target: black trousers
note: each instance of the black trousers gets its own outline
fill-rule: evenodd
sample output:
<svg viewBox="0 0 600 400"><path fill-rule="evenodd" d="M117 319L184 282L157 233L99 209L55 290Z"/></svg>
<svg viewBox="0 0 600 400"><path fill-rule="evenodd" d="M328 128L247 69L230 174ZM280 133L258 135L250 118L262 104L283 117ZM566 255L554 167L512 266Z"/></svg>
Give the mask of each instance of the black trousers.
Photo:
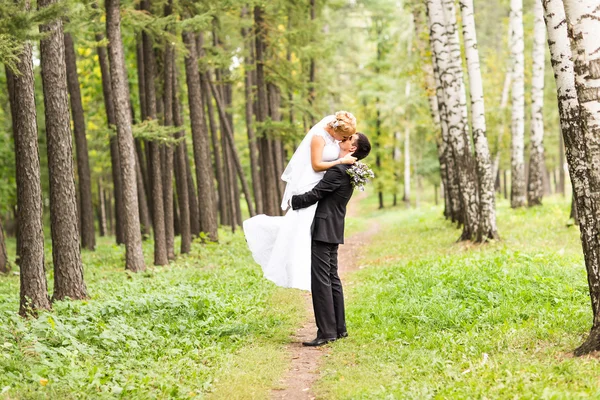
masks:
<svg viewBox="0 0 600 400"><path fill-rule="evenodd" d="M311 249L311 284L313 305L316 323L318 330L316 337L326 339L336 338L338 334L346 332L345 313L342 285L338 273L338 244L327 243L315 240L313 239Z"/></svg>

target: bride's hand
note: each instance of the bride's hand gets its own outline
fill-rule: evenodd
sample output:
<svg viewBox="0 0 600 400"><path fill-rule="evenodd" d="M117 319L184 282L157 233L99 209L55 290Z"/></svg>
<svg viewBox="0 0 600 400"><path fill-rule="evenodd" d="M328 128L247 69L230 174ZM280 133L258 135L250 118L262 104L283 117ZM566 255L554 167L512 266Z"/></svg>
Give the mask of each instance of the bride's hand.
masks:
<svg viewBox="0 0 600 400"><path fill-rule="evenodd" d="M339 159L341 164L347 164L351 165L355 163L357 160L357 158L352 156L353 153L348 153L348 154L344 156L345 157Z"/></svg>

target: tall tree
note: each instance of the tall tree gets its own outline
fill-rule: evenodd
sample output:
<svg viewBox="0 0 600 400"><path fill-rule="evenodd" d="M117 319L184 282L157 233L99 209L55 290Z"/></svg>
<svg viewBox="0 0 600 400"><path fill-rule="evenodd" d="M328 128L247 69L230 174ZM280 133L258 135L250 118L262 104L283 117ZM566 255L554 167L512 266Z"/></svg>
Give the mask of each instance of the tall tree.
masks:
<svg viewBox="0 0 600 400"><path fill-rule="evenodd" d="M136 272L145 270L145 265L142 250L141 236L138 205L136 175L135 167L136 163L134 142L132 133L129 90L125 73L125 62L120 25L120 0L106 0L106 27L107 31L111 81L114 98L114 106L118 140L122 182L123 186L123 213L126 250L126 269Z"/></svg>
<svg viewBox="0 0 600 400"><path fill-rule="evenodd" d="M536 0L534 7L534 32L533 55L533 65L531 97L532 101L531 107L531 125L530 148L530 156L528 186L527 195L528 205L532 206L541 204L544 193L544 186L543 177L545 172L543 139L544 135L543 109L544 95L544 88L546 36L546 28L544 22L544 15L541 0Z"/></svg>
<svg viewBox="0 0 600 400"><path fill-rule="evenodd" d="M476 241L481 242L490 239L498 239L496 219L494 181L489 146L486 134L486 126L483 87L480 65L474 16L473 0L459 0L461 12L464 44L467 63L471 104L472 133L475 152L475 159L478 182L479 202L479 229L476 235Z"/></svg>
<svg viewBox="0 0 600 400"><path fill-rule="evenodd" d="M164 265L168 264L168 258L166 244L165 219L163 196L162 168L160 155L161 151L161 147L157 141L148 141L150 155L149 159L151 180L152 216L154 235L154 265ZM156 64L153 46L153 40L149 32L145 31L142 34L143 50L146 108L146 119L157 121L157 100L155 84L156 68ZM141 8L148 12L151 11L151 0L143 0Z"/></svg>
<svg viewBox="0 0 600 400"><path fill-rule="evenodd" d="M8 258L6 247L4 229L0 220L0 273L7 274L10 270L11 267Z"/></svg>
<svg viewBox="0 0 600 400"><path fill-rule="evenodd" d="M180 252L183 254L189 253L191 249L191 229L190 210L189 189L187 180L186 151L184 130L182 129L176 133L176 138L182 141L175 146L175 175L177 191L177 197L180 211L179 220L179 228L181 236ZM183 118L181 112L180 100L178 95L179 91L179 86L176 69L174 69L172 76L172 94L173 98L172 103L174 125L183 128Z"/></svg>
<svg viewBox="0 0 600 400"><path fill-rule="evenodd" d="M32 45L28 42L24 44L16 65L16 73L7 68L6 72L11 112L15 154L17 197L17 218L19 225L17 232L17 249L20 285L20 299L19 314L24 316L37 311L51 308L45 275L42 191L41 185L35 98L35 87L32 56ZM30 4L28 0L24 4L25 10L29 10Z"/></svg>
<svg viewBox="0 0 600 400"><path fill-rule="evenodd" d="M115 218L116 222L115 227L116 240L117 244L121 244L125 243L123 225L120 223L123 219L123 203L121 170L119 158L119 153L118 140L116 136L111 136L110 144L111 169L113 181L113 193L115 201ZM102 86L107 122L110 127L116 126L116 121L113 96L111 84L110 70L106 48L107 47L98 45L97 50L102 78ZM102 42L105 36L101 34L96 34L96 42Z"/></svg>
<svg viewBox="0 0 600 400"><path fill-rule="evenodd" d="M210 166L210 159L208 135L205 118L202 106L200 81L198 71L198 63L195 36L190 32L183 32L183 41L188 52L185 58L185 67L188 90L188 101L190 109L190 115L196 172L196 176L198 188L198 199L200 214L200 226L202 231L206 232L210 240L217 241L218 237L216 212L216 208L213 201L214 184L211 178Z"/></svg>
<svg viewBox="0 0 600 400"><path fill-rule="evenodd" d="M509 46L511 50L512 74L512 88L511 92L512 98L511 146L511 208L523 207L526 203L526 193L524 159L524 124L525 114L524 107L525 103L524 92L524 40L522 6L522 0L511 0L510 23L510 41Z"/></svg>
<svg viewBox="0 0 600 400"><path fill-rule="evenodd" d="M44 97L49 176L50 176L50 201L52 249L54 272L54 287L53 300L88 298L87 291L83 276L83 265L80 256L75 183L72 159L72 149L65 58L65 52L62 20L58 18L40 26L40 32L46 35L40 42L41 69ZM53 4L58 0L39 0L38 7L43 8Z"/></svg>
<svg viewBox="0 0 600 400"><path fill-rule="evenodd" d="M70 33L65 33L64 38L67 84L70 98L76 149L77 171L79 187L79 221L81 229L81 241L82 247L93 251L95 247L94 218L92 200L92 186L85 123L84 112L81 98L74 43Z"/></svg>
<svg viewBox="0 0 600 400"><path fill-rule="evenodd" d="M258 146L253 124L253 87L254 83L252 79L252 70L254 70L254 55L251 32L249 28L242 28L242 34L246 49L244 60L244 76L245 112L245 116L249 150L252 182L256 210L258 214L263 214L263 204L262 187L259 166L259 153ZM246 17L248 13L246 5L242 11L242 18Z"/></svg>
<svg viewBox="0 0 600 400"><path fill-rule="evenodd" d="M600 200L596 194L600 189L600 148L597 141L600 136L600 55L598 51L598 38L600 34L600 0L564 0L569 41L574 65L574 84L577 94L578 106L568 97L569 103L578 113L567 114L573 119L564 121L568 124L563 131L566 152L571 178L575 188L581 235L593 313L593 322L589 336L583 344L575 350L575 355L583 355L600 349L600 243L599 239L600 217ZM553 17L548 12L549 6L545 5L547 22ZM548 28L560 29L555 25L547 24ZM549 31L549 40L553 40ZM565 49L560 54L566 53ZM570 107L565 111L571 111Z"/></svg>
<svg viewBox="0 0 600 400"><path fill-rule="evenodd" d="M169 260L175 260L174 245L174 220L173 181L173 158L174 160L173 148L170 144L164 147L164 162L162 167L163 177L163 197L165 221L165 229L167 256ZM164 45L163 64L163 124L166 126L173 126L173 76L175 67L174 48L170 41L166 40ZM165 16L171 15L173 7L173 0L169 0L165 8Z"/></svg>
<svg viewBox="0 0 600 400"><path fill-rule="evenodd" d="M260 124L268 120L268 100L265 76L265 59L267 28L264 18L264 9L257 4L254 8L255 36L256 83L257 91L257 105L256 120L261 128L261 132L259 136L263 190L264 212L269 215L280 215L279 206L277 183L279 178L275 173L275 166L273 157L272 144L265 131L264 126Z"/></svg>

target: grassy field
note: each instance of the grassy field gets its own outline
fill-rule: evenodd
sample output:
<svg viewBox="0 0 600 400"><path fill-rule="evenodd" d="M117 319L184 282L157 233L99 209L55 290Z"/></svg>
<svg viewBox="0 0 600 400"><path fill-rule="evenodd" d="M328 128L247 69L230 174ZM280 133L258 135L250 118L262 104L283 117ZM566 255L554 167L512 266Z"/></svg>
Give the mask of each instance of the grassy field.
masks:
<svg viewBox="0 0 600 400"><path fill-rule="evenodd" d="M378 211L374 195L362 201L358 215L346 223L349 235L365 228L375 220L382 229L365 249L361 269L346 279L349 338L333 343L321 367L321 376L314 389L318 399L411 399L600 398L600 364L596 358L573 358L569 352L582 342L592 321L578 228L566 226L569 208L567 199L547 198L543 207L512 211L505 200L498 204L498 221L502 241L481 246L454 242L461 232L441 217L442 207L424 204L418 209L395 208ZM266 398L290 364L284 348L292 333L306 316L299 291L280 289L263 279L260 268L251 261L242 234L221 231L221 245L194 244L193 253L164 268L152 267L140 275L123 272L123 248L112 245L111 239L101 239L96 252L84 252L85 274L91 299L83 302L60 302L36 320L18 318L18 276L0 277L0 399L149 398ZM151 266L151 243L146 243L144 251ZM50 289L52 285L52 267L48 265ZM14 242L9 242L9 252L14 255ZM48 245L46 261L51 261Z"/></svg>
<svg viewBox="0 0 600 400"><path fill-rule="evenodd" d="M326 359L316 391L318 398L428 399L527 398L561 399L566 398L598 398L600 394L600 364L595 358L573 358L569 353L582 342L591 324L591 312L586 278L577 227L566 228L569 205L563 198L547 199L543 207L513 211L505 200L498 204L498 221L502 241L482 246L455 243L460 231L442 219L440 207L424 206L419 209L377 211L374 196L364 200L361 217L350 222L350 230L362 229L374 217L382 227L365 252L364 268L349 278L353 284L346 289L349 339L333 343L331 356Z"/></svg>
<svg viewBox="0 0 600 400"><path fill-rule="evenodd" d="M102 238L96 252L84 252L85 276L91 299L83 302L57 302L52 312L41 314L37 320L25 320L18 316L18 276L0 277L0 399L26 399L125 398L130 399L203 398L207 395L217 398L232 398L231 393L243 393L248 398L264 398L287 367L288 359L283 347L304 315L303 302L299 292L279 289L263 278L260 268L251 261L241 231L234 235L221 230L221 245L194 244L192 253L165 267L150 267L146 273L132 274L123 271L124 248L112 245L112 240ZM145 243L146 261L151 266L152 243ZM9 252L14 255L14 242L9 242ZM48 245L46 261L52 261ZM52 272L47 276L52 289Z"/></svg>

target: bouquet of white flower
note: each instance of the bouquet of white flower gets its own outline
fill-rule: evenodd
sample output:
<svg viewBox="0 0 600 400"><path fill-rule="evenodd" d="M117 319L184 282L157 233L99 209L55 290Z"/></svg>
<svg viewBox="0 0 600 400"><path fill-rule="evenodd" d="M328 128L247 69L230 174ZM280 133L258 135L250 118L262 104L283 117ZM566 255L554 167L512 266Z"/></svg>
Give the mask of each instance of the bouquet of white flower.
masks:
<svg viewBox="0 0 600 400"><path fill-rule="evenodd" d="M350 175L353 188L364 192L364 186L369 180L374 178L375 176L374 172L370 169L368 165L359 161L354 164L347 171L348 175Z"/></svg>

